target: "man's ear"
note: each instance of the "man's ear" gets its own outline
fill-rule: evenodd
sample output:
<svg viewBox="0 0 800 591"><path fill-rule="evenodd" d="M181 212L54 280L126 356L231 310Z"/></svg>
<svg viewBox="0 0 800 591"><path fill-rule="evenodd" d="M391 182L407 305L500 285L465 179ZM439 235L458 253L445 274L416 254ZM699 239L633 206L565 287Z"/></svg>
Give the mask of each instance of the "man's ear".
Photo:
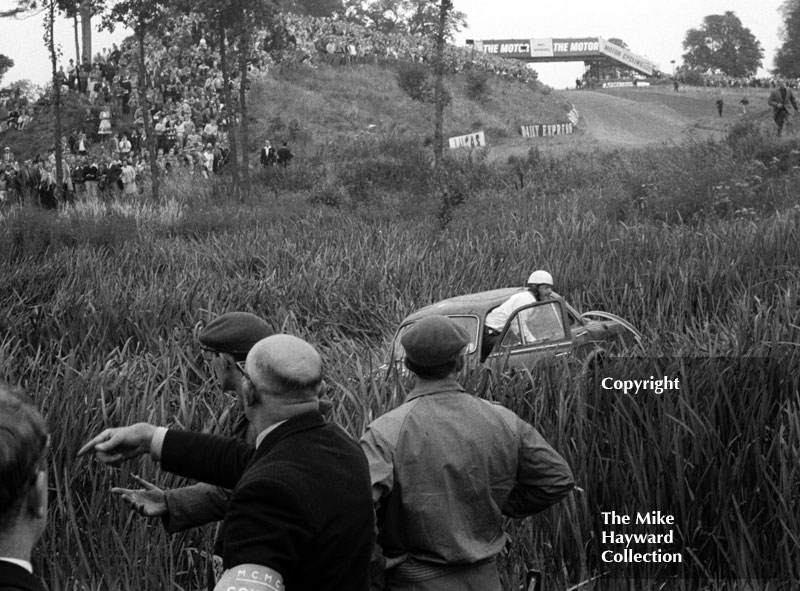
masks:
<svg viewBox="0 0 800 591"><path fill-rule="evenodd" d="M38 471L33 484L30 488L26 498L27 509L31 515L41 520L46 516L48 504L48 478L45 470Z"/></svg>
<svg viewBox="0 0 800 591"><path fill-rule="evenodd" d="M260 401L260 399L251 380L252 379L243 379L241 386L241 396L245 407L251 407L257 405Z"/></svg>
<svg viewBox="0 0 800 591"><path fill-rule="evenodd" d="M463 350L456 359L455 373L456 372L457 373L461 372L465 365L465 353Z"/></svg>

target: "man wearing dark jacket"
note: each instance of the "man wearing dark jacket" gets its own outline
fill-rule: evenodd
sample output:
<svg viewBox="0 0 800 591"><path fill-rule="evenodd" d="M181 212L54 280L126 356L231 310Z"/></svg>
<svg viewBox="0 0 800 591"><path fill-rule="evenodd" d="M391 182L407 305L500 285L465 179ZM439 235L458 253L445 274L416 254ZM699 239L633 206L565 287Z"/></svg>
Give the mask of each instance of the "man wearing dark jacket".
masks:
<svg viewBox="0 0 800 591"><path fill-rule="evenodd" d="M774 120L778 128L778 136L781 136L783 127L789 115L789 106L793 107L796 113L798 110L798 106L791 89L787 88L784 80L780 79L778 83L778 87L771 91L768 100L768 104L773 110Z"/></svg>
<svg viewBox="0 0 800 591"><path fill-rule="evenodd" d="M48 444L48 435L44 421L38 411L26 402L21 391L13 390L0 382L0 478L0 588L4 591L44 591L45 587L33 573L31 563L31 553L46 524L48 501L48 484L46 459Z"/></svg>
<svg viewBox="0 0 800 591"><path fill-rule="evenodd" d="M200 434L168 430L143 423L104 431L79 450L79 456L94 450L99 460L112 465L148 452L160 461L163 469L201 481L234 488L222 527L224 572L215 589L222 591L230 588L258 591L269 589L300 591L366 591L370 584L370 560L374 538L374 515L372 506L369 471L365 457L358 444L336 425L326 423L320 412L318 396L322 381L322 360L317 350L303 340L288 335L273 335L262 340L250 350L242 376L241 398L248 418L258 434L255 447L240 441Z"/></svg>

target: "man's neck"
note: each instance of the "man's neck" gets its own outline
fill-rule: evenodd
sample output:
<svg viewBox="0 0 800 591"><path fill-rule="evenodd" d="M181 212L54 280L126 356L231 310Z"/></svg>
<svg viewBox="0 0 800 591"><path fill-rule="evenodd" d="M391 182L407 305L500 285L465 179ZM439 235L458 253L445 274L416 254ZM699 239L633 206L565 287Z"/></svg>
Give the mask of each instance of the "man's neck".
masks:
<svg viewBox="0 0 800 591"><path fill-rule="evenodd" d="M319 409L319 402L316 400L309 401L275 404L266 403L262 401L253 411L251 421L256 433L260 433L277 424L299 415Z"/></svg>
<svg viewBox="0 0 800 591"><path fill-rule="evenodd" d="M32 549L35 544L35 541L26 529L18 526L7 532L0 532L0 556L30 562L31 560Z"/></svg>

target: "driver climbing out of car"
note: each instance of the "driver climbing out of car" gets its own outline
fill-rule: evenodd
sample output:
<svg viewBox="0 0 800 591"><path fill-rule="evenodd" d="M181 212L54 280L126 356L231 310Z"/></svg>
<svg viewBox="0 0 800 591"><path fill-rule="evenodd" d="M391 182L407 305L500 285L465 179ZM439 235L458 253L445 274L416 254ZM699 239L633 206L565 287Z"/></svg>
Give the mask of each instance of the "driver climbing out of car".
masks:
<svg viewBox="0 0 800 591"><path fill-rule="evenodd" d="M553 282L552 274L543 270L536 270L529 276L525 290L514 294L502 304L488 313L485 320L483 334L483 340L481 352L481 363L485 360L492 351L508 321L514 314L519 309L534 303L550 299L556 295L552 290ZM532 342L537 339L523 323L522 328L525 342Z"/></svg>

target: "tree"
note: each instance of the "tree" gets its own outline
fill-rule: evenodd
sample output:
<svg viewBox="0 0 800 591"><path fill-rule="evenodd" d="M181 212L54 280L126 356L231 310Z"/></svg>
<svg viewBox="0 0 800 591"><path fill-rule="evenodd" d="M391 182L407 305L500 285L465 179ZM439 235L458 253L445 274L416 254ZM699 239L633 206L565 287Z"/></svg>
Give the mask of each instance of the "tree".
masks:
<svg viewBox="0 0 800 591"><path fill-rule="evenodd" d="M370 28L377 29L385 33L393 32L434 37L439 26L440 4L431 0L345 0L345 15L346 19ZM446 13L445 38L450 39L466 25L466 16L463 12L455 11L450 7Z"/></svg>
<svg viewBox="0 0 800 591"><path fill-rule="evenodd" d="M780 10L783 20L783 24L780 35L783 42L777 51L774 60L774 73L787 78L795 78L800 77L800 0L787 0L782 6Z"/></svg>
<svg viewBox="0 0 800 591"><path fill-rule="evenodd" d="M55 15L58 9L57 0L18 0L17 7L0 13L0 18L18 17L27 13L41 9L45 13L44 26L44 39L51 62L52 104L54 119L54 144L56 175L55 195L58 200L61 195L63 174L62 165L62 147L61 138L62 134L61 115L61 82L59 78L57 69L59 53L55 45L54 34Z"/></svg>
<svg viewBox="0 0 800 591"><path fill-rule="evenodd" d="M338 13L342 13L344 9L341 0L285 0L281 4L281 8L289 12L315 17L329 17Z"/></svg>
<svg viewBox="0 0 800 591"><path fill-rule="evenodd" d="M446 98L443 80L444 70L444 47L447 34L448 16L453 7L452 0L440 0L438 25L435 36L434 72L435 76L434 97L435 116L434 143L434 158L435 168L439 168L443 159L444 138L443 133L443 115Z"/></svg>
<svg viewBox="0 0 800 591"><path fill-rule="evenodd" d="M754 75L762 64L763 50L760 43L748 28L744 27L740 19L731 10L722 15L710 15L705 17L700 28L688 30L682 47L688 51L682 57L689 67L718 72L733 77L744 77Z"/></svg>
<svg viewBox="0 0 800 591"><path fill-rule="evenodd" d="M142 113L145 135L145 144L149 156L153 199L158 201L160 186L160 173L158 164L156 160L156 148L152 126L150 103L148 95L150 79L147 75L145 67L145 42L148 35L156 32L159 24L164 16L166 0L117 0L103 18L103 26L112 32L117 24L121 23L133 28L135 37L138 43L138 97Z"/></svg>
<svg viewBox="0 0 800 591"><path fill-rule="evenodd" d="M57 0L59 8L67 17L73 20L75 31L76 61L79 65L82 62L92 62L92 32L91 21L93 17L101 13L105 7L105 0ZM80 20L81 41L83 48L83 52L81 52L78 38L78 28L79 16Z"/></svg>
<svg viewBox="0 0 800 591"><path fill-rule="evenodd" d="M14 67L15 63L14 60L0 53L0 81L1 83L3 78L7 71Z"/></svg>

